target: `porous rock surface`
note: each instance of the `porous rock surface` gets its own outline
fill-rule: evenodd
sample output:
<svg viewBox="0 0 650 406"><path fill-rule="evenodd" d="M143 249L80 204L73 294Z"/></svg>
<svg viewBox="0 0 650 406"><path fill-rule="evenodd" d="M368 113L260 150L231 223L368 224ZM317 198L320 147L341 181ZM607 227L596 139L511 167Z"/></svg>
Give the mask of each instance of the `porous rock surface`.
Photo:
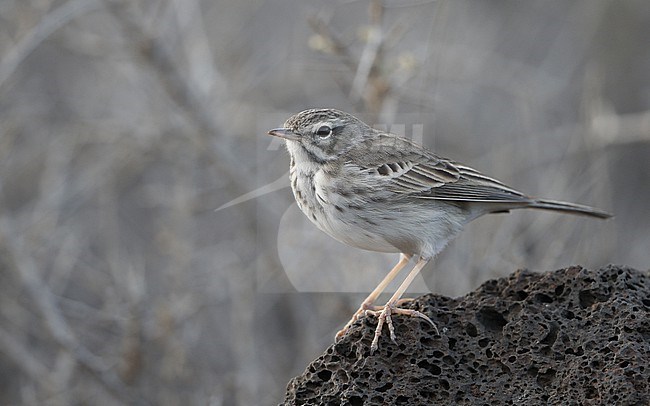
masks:
<svg viewBox="0 0 650 406"><path fill-rule="evenodd" d="M456 299L432 295L419 297L407 306L422 311L434 320L440 328L440 336L423 320L401 316L393 317L398 344L391 342L386 328L380 340L378 351L371 355L369 350L376 322L374 317L363 317L340 342L331 346L307 367L306 371L288 384L284 405L505 405L650 405L650 275L629 268L611 266L598 270L573 267L543 274L520 270L506 278L488 281L474 292Z"/></svg>

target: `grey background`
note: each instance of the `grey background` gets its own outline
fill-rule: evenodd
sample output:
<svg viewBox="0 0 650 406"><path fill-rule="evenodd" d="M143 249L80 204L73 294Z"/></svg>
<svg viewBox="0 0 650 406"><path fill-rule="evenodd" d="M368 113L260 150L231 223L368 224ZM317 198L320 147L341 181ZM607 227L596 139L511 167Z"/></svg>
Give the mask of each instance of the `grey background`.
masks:
<svg viewBox="0 0 650 406"><path fill-rule="evenodd" d="M288 155L264 133L296 112L309 107L335 107L416 138L439 153L468 164L530 194L588 204L612 211L617 217L606 222L536 211L491 216L475 221L424 272L411 291L462 296L486 280L523 268L542 271L578 264L594 268L613 262L647 270L649 262L650 94L650 6L646 0L525 1L386 1L383 8L365 1L200 1L0 0L0 404L162 404L262 405L280 402L287 382L327 347L367 293L398 257L361 251L341 245L318 231L296 209L287 183ZM257 198L214 211L251 191ZM383 52L371 59L373 32ZM367 76L360 60L373 62Z"/></svg>

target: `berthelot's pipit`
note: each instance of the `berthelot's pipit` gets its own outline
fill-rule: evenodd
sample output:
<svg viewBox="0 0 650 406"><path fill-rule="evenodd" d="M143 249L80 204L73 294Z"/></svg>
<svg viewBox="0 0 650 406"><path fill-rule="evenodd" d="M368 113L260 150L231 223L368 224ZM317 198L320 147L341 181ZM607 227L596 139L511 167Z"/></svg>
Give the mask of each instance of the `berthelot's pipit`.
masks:
<svg viewBox="0 0 650 406"><path fill-rule="evenodd" d="M611 214L586 206L530 197L469 167L438 155L406 138L374 129L352 115L333 109L313 109L303 111L289 118L282 128L272 129L268 134L285 139L290 158L291 187L299 208L321 230L343 243L367 250L400 254L400 260L364 301L344 328L335 336L339 340L362 314L377 315L378 321L370 351L376 350L384 323L388 325L391 339L396 341L391 315L398 314L420 317L437 329L432 320L420 311L398 307L402 295L418 273L468 222L482 215L522 208L544 209L607 219ZM418 261L385 306L374 306L375 300L414 256Z"/></svg>

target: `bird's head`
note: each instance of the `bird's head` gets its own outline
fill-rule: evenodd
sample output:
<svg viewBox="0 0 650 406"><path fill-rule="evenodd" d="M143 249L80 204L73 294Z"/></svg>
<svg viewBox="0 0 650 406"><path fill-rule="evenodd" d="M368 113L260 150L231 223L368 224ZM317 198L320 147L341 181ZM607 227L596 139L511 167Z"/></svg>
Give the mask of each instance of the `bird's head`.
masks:
<svg viewBox="0 0 650 406"><path fill-rule="evenodd" d="M285 138L289 152L294 156L304 153L310 159L322 163L338 159L348 151L372 135L374 130L352 115L333 109L309 109L296 114L288 119L281 128L277 128L269 131L269 135Z"/></svg>

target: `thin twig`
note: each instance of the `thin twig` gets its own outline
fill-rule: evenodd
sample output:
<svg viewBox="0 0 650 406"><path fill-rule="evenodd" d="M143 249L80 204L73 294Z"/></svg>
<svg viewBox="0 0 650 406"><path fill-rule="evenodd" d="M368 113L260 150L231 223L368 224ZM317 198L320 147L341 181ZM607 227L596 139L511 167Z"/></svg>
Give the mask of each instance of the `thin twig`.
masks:
<svg viewBox="0 0 650 406"><path fill-rule="evenodd" d="M70 0L51 12L44 16L35 27L21 38L5 55L0 62L0 91L5 83L18 68L23 61L45 40L58 30L80 15L87 13L96 9L103 3L99 0Z"/></svg>
<svg viewBox="0 0 650 406"><path fill-rule="evenodd" d="M383 41L383 34L381 25L383 13L383 8L380 1L374 0L370 4L371 24L367 32L366 45L361 55L352 84L350 96L353 103L358 103L366 92L365 91L372 70L377 68L378 61L381 53L381 48Z"/></svg>
<svg viewBox="0 0 650 406"><path fill-rule="evenodd" d="M22 342L18 340L11 334L0 327L0 351L4 354L33 381L38 382L42 385L47 386L51 384L49 378L48 367L43 364L39 359L33 356L34 352L25 347Z"/></svg>
<svg viewBox="0 0 650 406"><path fill-rule="evenodd" d="M5 231L8 227L6 221L1 221L0 226L0 251L7 264L9 270L14 272L20 278L42 316L46 326L57 344L70 353L76 362L107 390L117 400L147 404L144 400L126 387L101 357L95 355L79 342L60 310L55 297L39 276L35 262L30 256L23 253L22 245L16 238L10 239Z"/></svg>

